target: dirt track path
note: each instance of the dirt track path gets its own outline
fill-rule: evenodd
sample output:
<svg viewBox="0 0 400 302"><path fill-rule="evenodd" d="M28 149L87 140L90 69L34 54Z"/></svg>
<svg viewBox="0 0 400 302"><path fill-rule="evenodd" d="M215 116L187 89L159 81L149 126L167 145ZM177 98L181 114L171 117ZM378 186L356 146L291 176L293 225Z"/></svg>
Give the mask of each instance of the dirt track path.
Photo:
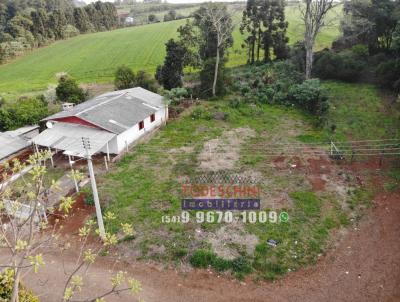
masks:
<svg viewBox="0 0 400 302"><path fill-rule="evenodd" d="M339 243L337 248L327 253L316 266L292 273L279 282L255 284L250 280L243 283L216 275L206 271L194 271L184 275L171 270L164 270L144 263L126 264L119 264L114 267L104 258L90 269L88 277L86 292L94 293L108 289L111 270L124 269L143 283L143 291L140 296L147 302L208 301L332 301L400 301L400 193L392 193L385 195L379 196L369 214L364 217L357 229L350 229ZM25 281L35 292L42 293L40 301L47 302L59 301L56 289L62 288L64 282L63 265L56 256L47 256L46 260L48 264L47 270L35 275L31 274ZM106 301L137 301L128 295L122 295ZM73 264L72 259L65 264L67 268Z"/></svg>

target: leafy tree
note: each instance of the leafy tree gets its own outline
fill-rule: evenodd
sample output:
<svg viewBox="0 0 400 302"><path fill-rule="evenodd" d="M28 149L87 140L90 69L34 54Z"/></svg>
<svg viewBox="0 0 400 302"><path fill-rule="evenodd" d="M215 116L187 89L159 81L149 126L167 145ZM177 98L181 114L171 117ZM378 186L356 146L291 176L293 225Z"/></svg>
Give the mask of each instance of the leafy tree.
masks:
<svg viewBox="0 0 400 302"><path fill-rule="evenodd" d="M252 64L256 61L260 61L260 57L261 49L264 53L264 61L267 62L271 60L271 56L272 50L277 59L286 59L288 52L286 32L288 24L285 20L285 15L284 11L285 7L285 2L282 0L249 0L243 14L242 23L240 29L243 35L246 31L248 35L245 42L249 49L248 56L249 56L248 61Z"/></svg>
<svg viewBox="0 0 400 302"><path fill-rule="evenodd" d="M157 80L165 89L170 90L173 88L181 87L183 83L182 81L185 55L187 50L181 43L177 43L172 39L165 44L167 53L164 62L163 66L159 66L157 69L156 78Z"/></svg>
<svg viewBox="0 0 400 302"><path fill-rule="evenodd" d="M313 62L313 52L315 43L317 36L323 27L326 25L325 20L328 13L334 6L334 0L304 0L304 5L300 8L301 13L301 17L305 27L304 39L304 43L306 54L305 75L306 79L310 79L312 70Z"/></svg>
<svg viewBox="0 0 400 302"><path fill-rule="evenodd" d="M200 67L201 59L199 53L199 49L200 39L199 34L193 24L193 23L188 20L187 19L186 23L178 28L179 38L179 42L186 48L186 52L184 58L184 66L191 66L195 68Z"/></svg>
<svg viewBox="0 0 400 302"><path fill-rule="evenodd" d="M195 18L194 23L199 29L200 33L200 56L203 61L203 68L202 73L211 72L210 67L210 63L214 63L213 79L212 83L206 82L202 82L202 92L206 95L210 95L214 96L223 91L217 91L218 82L223 81L223 72L221 72L224 66L224 55L227 49L233 45L233 36L232 38L233 26L231 16L227 9L226 5L215 3L210 3L199 8L194 14ZM208 79L208 76L203 76L202 79ZM211 87L207 87L210 83Z"/></svg>
<svg viewBox="0 0 400 302"><path fill-rule="evenodd" d="M286 36L286 30L288 26L288 22L285 21L285 12L284 14L285 5L283 0L264 0L263 2L261 15L263 24L265 28L263 36L264 61L267 62L271 60L270 55L272 49L277 59L285 59L287 55L287 46L288 39Z"/></svg>
<svg viewBox="0 0 400 302"><path fill-rule="evenodd" d="M133 72L130 68L125 66L122 66L117 69L115 76L114 84L117 90L121 90L135 87L136 83L136 78L134 73Z"/></svg>
<svg viewBox="0 0 400 302"><path fill-rule="evenodd" d="M393 39L397 24L400 18L400 1L382 0L375 0L367 1L351 0L344 4L344 11L345 17L342 23L341 29L342 27L343 36L336 44L341 43L350 46L361 43L369 46L370 54L376 53L380 51L389 51L392 45Z"/></svg>
<svg viewBox="0 0 400 302"><path fill-rule="evenodd" d="M136 74L136 86L141 87L150 91L155 92L156 92L158 88L155 79L148 73L142 70L139 70Z"/></svg>
<svg viewBox="0 0 400 302"><path fill-rule="evenodd" d="M94 27L92 23L91 23L88 15L87 14L85 9L80 7L76 7L78 8L74 8L74 13L75 25L78 30L82 33L86 33L94 31Z"/></svg>
<svg viewBox="0 0 400 302"><path fill-rule="evenodd" d="M31 99L29 98L22 98L12 103L8 103L4 105L0 108L0 130L5 131L15 129L23 126L36 124L42 119L48 116L48 108L47 104L42 99L38 98Z"/></svg>
<svg viewBox="0 0 400 302"><path fill-rule="evenodd" d="M86 100L86 95L83 89L79 87L76 81L68 76L61 76L59 80L59 83L56 89L56 94L59 101L64 102L69 102L77 104L82 102Z"/></svg>
<svg viewBox="0 0 400 302"><path fill-rule="evenodd" d="M153 23L158 22L158 19L156 15L152 14L151 13L148 17L148 22Z"/></svg>
<svg viewBox="0 0 400 302"><path fill-rule="evenodd" d="M164 16L164 22L172 21L177 19L177 14L175 10L169 10L167 14L165 15Z"/></svg>

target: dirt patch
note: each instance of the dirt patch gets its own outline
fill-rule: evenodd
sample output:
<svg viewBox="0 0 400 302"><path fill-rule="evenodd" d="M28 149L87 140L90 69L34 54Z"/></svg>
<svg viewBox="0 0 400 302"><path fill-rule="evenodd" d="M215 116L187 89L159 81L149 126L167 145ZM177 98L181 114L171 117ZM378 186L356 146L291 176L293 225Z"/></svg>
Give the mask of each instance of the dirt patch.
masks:
<svg viewBox="0 0 400 302"><path fill-rule="evenodd" d="M62 235L73 235L77 233L79 229L83 226L86 220L95 213L95 207L86 205L84 201L85 197L85 194L80 194L77 198L70 211L70 214L66 217L64 217L62 212L57 209L54 213L50 215L49 220L49 224L56 227Z"/></svg>
<svg viewBox="0 0 400 302"><path fill-rule="evenodd" d="M255 248L259 241L257 235L249 234L244 231L244 227L242 223L237 222L221 226L216 232L202 232L199 228L196 232L196 237L200 240L204 240L210 244L213 251L216 255L224 259L232 260L240 256L239 251L240 250L244 251L250 255L254 253Z"/></svg>
<svg viewBox="0 0 400 302"><path fill-rule="evenodd" d="M241 144L248 138L255 137L255 131L250 128L238 128L233 130L225 131L220 138L210 140L204 144L204 148L199 155L199 169L205 171L209 171L230 170L234 169L236 164L240 157L240 152Z"/></svg>

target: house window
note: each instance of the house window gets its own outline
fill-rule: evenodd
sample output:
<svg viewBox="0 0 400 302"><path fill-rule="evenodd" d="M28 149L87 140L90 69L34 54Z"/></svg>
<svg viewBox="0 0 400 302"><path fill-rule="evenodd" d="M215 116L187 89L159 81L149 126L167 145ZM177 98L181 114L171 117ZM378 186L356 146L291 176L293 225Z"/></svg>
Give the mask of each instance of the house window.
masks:
<svg viewBox="0 0 400 302"><path fill-rule="evenodd" d="M150 117L150 121L151 123L155 121L155 114L152 114Z"/></svg>
<svg viewBox="0 0 400 302"><path fill-rule="evenodd" d="M140 121L142 122L139 122L139 130L142 130L144 127L144 121Z"/></svg>

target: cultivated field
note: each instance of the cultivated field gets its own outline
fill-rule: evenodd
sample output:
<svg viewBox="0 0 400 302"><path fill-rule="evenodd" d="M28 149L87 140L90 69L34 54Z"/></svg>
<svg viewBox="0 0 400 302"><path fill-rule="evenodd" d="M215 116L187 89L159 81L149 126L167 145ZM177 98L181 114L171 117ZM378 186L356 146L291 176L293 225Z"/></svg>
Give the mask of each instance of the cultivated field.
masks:
<svg viewBox="0 0 400 302"><path fill-rule="evenodd" d="M164 23L160 23L121 29L114 31L83 35L64 41L57 42L47 47L36 50L8 64L0 66L0 94L6 97L23 93L30 93L46 89L49 84L56 82L55 74L66 71L81 83L100 83L112 81L116 67L120 65L126 65L136 70L142 69L153 73L157 66L162 63L165 55L164 43L169 39L177 36L176 30L185 20ZM302 33L302 28L297 7L287 7L287 18L289 22L288 36L291 44L301 39ZM236 66L245 63L246 59L245 51L241 47L243 40L237 26L234 36L235 43L234 47L230 52L228 66ZM328 47L335 37L339 36L337 14L341 10L337 9L331 16L333 27L326 28L319 36L317 46L319 48ZM239 14L235 19L239 22Z"/></svg>

